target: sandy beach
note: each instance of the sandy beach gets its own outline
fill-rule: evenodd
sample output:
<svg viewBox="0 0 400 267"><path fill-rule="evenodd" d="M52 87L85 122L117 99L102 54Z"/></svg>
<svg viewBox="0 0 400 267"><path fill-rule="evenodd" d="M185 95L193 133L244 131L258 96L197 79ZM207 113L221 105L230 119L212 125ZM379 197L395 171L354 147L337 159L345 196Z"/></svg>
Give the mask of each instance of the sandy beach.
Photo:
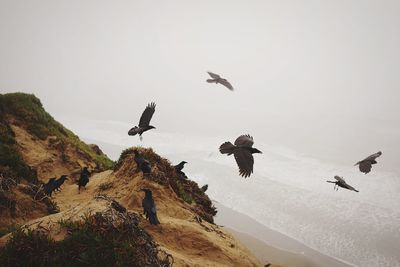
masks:
<svg viewBox="0 0 400 267"><path fill-rule="evenodd" d="M346 263L310 248L300 242L271 229L259 223L248 216L233 210L217 202L213 202L219 211L216 217L216 223L223 226L255 255L259 261L265 264L270 263L287 267L313 267L317 266L328 267L348 267L353 265Z"/></svg>

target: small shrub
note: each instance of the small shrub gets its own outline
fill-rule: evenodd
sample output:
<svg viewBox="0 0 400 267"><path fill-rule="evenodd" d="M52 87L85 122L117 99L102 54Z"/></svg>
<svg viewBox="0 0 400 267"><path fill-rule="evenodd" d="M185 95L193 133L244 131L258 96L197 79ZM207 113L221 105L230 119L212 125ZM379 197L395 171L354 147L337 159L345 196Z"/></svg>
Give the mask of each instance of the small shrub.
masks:
<svg viewBox="0 0 400 267"><path fill-rule="evenodd" d="M86 216L83 221L76 222L70 221L60 221L59 224L67 229L68 234L65 239L57 242L51 239L46 235L39 231L26 230L26 231L18 230L14 232L4 248L0 250L0 266L139 266L171 266L170 259L172 256L164 253L165 257L160 257L160 251L150 236L138 226L139 216L132 213L118 213L117 217L122 221L116 226L115 213L109 210L104 213L99 212L92 216Z"/></svg>
<svg viewBox="0 0 400 267"><path fill-rule="evenodd" d="M101 183L98 187L99 191L104 191L109 189L113 187L113 183L111 182L103 182L105 183Z"/></svg>

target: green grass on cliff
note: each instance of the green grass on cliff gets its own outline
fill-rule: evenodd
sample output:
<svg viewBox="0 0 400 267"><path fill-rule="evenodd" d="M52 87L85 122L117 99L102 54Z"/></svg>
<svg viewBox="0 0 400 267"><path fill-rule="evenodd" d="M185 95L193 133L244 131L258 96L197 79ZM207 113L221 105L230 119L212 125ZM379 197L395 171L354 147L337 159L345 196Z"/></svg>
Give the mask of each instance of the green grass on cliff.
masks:
<svg viewBox="0 0 400 267"><path fill-rule="evenodd" d="M49 136L56 136L60 139L77 147L83 152L90 156L94 161L104 169L108 169L112 167L113 162L105 155L99 155L94 152L91 147L83 142L74 134L57 121L48 113L44 109L40 100L32 94L18 93L12 93L8 94L0 95L0 165L5 165L17 169L17 173L24 178L33 176L25 167L22 160L15 147L15 142L14 135L8 124L8 120L12 119L15 123L24 128L30 133L40 139L44 140Z"/></svg>

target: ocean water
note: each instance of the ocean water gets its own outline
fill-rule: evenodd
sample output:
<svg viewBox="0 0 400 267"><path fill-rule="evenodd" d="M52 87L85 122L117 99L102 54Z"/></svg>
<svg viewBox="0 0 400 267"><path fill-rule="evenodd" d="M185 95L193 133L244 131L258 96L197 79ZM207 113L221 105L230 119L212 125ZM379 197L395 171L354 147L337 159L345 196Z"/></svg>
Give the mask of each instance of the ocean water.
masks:
<svg viewBox="0 0 400 267"><path fill-rule="evenodd" d="M218 147L227 138L215 137L187 136L178 134L153 132L146 135L141 143L137 137L127 137L128 124L115 122L95 121L88 123L64 120L64 124L84 139L95 140L110 157L116 159L123 148L138 145L150 147L176 164L183 160L189 161L185 168L186 173L200 185L209 184L208 193L210 197L226 206L249 216L268 227L295 239L316 250L358 266L400 266L400 178L398 174L384 171L379 167L384 161L384 155L380 158L370 174L364 175L353 166L354 162L347 164L323 161L303 154L284 146L256 141L257 146L264 154L255 154L255 173L249 178L245 179L239 176L234 158L219 154ZM333 179L334 175L344 176L347 182L360 191L359 193L342 189L334 192L333 185L325 182Z"/></svg>

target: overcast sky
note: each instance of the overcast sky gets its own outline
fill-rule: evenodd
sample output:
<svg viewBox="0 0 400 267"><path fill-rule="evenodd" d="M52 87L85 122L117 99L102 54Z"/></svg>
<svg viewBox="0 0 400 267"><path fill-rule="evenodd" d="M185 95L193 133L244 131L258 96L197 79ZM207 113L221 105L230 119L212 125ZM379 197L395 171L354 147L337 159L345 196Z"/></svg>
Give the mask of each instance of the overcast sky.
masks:
<svg viewBox="0 0 400 267"><path fill-rule="evenodd" d="M357 159L382 150L391 169L400 169L395 152L400 150L400 1L341 0L329 1L190 1L186 0L178 1L34 1L0 0L0 89L2 93L18 91L33 93L40 97L45 107L56 119L107 120L137 123L141 113L148 102L155 101L157 105L153 123L160 132L194 133L209 136L220 134L235 136L244 133L251 133L257 141L276 142L322 158L337 158L342 154ZM229 79L235 88L233 93L219 85L205 83L207 71L213 71Z"/></svg>

